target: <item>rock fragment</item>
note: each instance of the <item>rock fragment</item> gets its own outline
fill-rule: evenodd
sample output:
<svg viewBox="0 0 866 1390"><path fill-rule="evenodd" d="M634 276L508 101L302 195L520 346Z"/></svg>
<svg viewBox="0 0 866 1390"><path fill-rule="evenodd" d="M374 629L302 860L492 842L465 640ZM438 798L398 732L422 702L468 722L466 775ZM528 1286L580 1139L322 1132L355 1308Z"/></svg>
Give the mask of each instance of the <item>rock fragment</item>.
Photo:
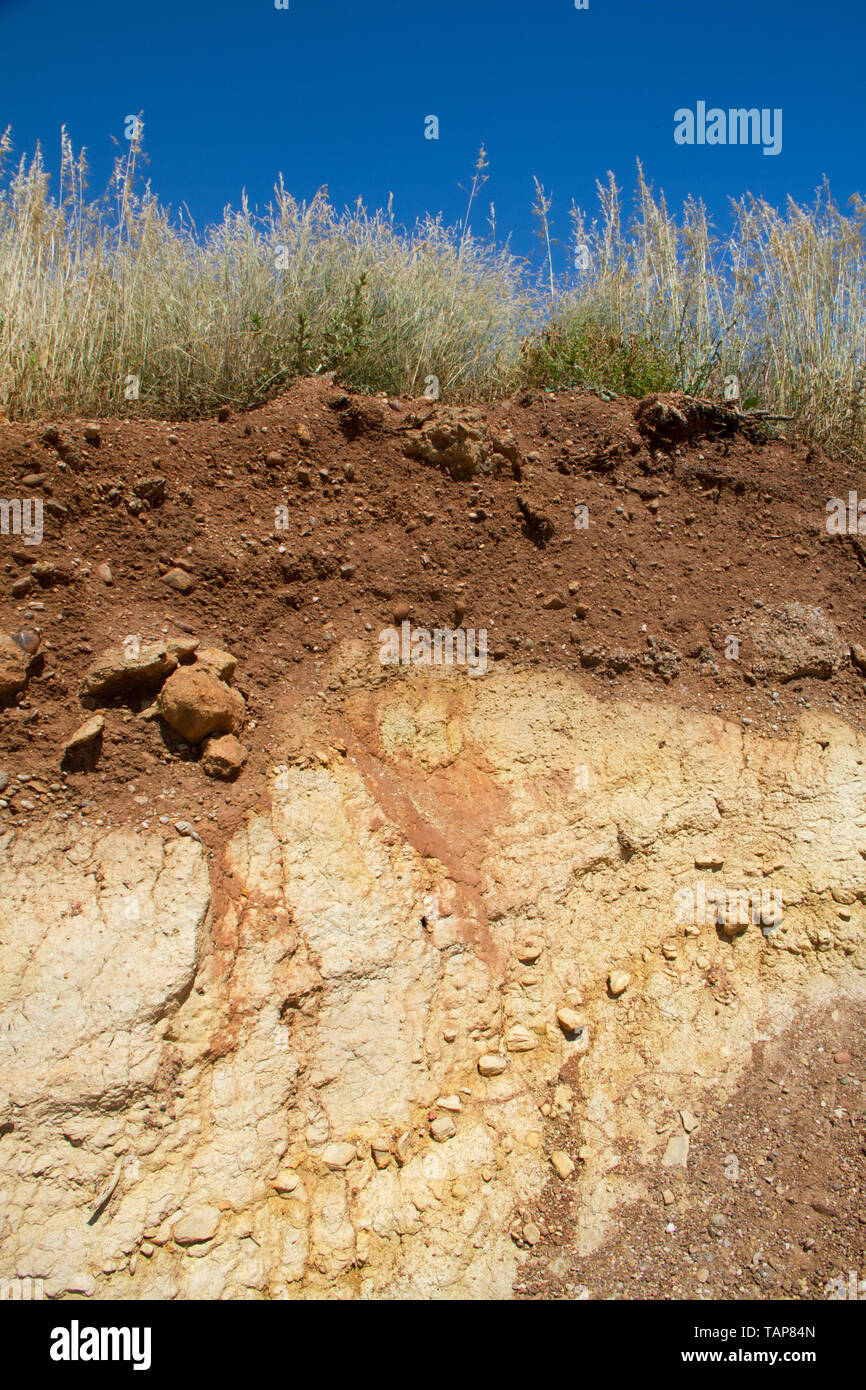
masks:
<svg viewBox="0 0 866 1390"><path fill-rule="evenodd" d="M384 1136L373 1140L371 1144L371 1152L375 1166L380 1170L386 1168L389 1164L392 1157L390 1140Z"/></svg>
<svg viewBox="0 0 866 1390"><path fill-rule="evenodd" d="M159 474L138 479L134 482L132 490L136 498L146 502L152 507L158 506L164 499L167 479Z"/></svg>
<svg viewBox="0 0 866 1390"><path fill-rule="evenodd" d="M560 1112L564 1114L570 1114L572 1108L573 1092L572 1087L565 1083L558 1083L554 1090L554 1096L553 1103L555 1112Z"/></svg>
<svg viewBox="0 0 866 1390"><path fill-rule="evenodd" d="M668 1140L662 1159L662 1167L686 1167L689 1149L689 1135L682 1130L678 1130L672 1134Z"/></svg>
<svg viewBox="0 0 866 1390"><path fill-rule="evenodd" d="M565 1180L575 1171L575 1164L568 1154L561 1150L557 1150L552 1153L549 1160L560 1179Z"/></svg>
<svg viewBox="0 0 866 1390"><path fill-rule="evenodd" d="M201 838L190 821L184 820L179 820L174 823L174 828L179 835L187 837L201 843Z"/></svg>
<svg viewBox="0 0 866 1390"><path fill-rule="evenodd" d="M438 1117L431 1122L429 1128L431 1136L436 1142L444 1142L454 1137L457 1131L453 1118L447 1114Z"/></svg>
<svg viewBox="0 0 866 1390"><path fill-rule="evenodd" d="M530 937L518 947L517 955L519 961L523 964L532 964L539 958L543 951L544 947L544 943L540 937Z"/></svg>
<svg viewBox="0 0 866 1390"><path fill-rule="evenodd" d="M245 705L240 694L207 672L191 667L179 667L167 680L160 693L158 703L161 716L178 734L192 743L199 743L210 734L219 733L223 734L234 733L243 721Z"/></svg>
<svg viewBox="0 0 866 1390"><path fill-rule="evenodd" d="M214 647L208 647L197 650L195 665L197 669L201 668L222 681L228 683L233 679L237 666L237 659L229 652L223 649Z"/></svg>
<svg viewBox="0 0 866 1390"><path fill-rule="evenodd" d="M438 1098L436 1102L438 1108L455 1113L461 1112L463 1108L460 1098L455 1094Z"/></svg>
<svg viewBox="0 0 866 1390"><path fill-rule="evenodd" d="M578 1032L583 1026L581 1017L575 1010L568 1007L563 1007L558 1010L556 1015L557 1021L564 1032L572 1035Z"/></svg>
<svg viewBox="0 0 866 1390"><path fill-rule="evenodd" d="M289 1195L297 1191L301 1184L301 1181L297 1173L290 1169L279 1172L271 1185L275 1191L282 1195Z"/></svg>
<svg viewBox="0 0 866 1390"><path fill-rule="evenodd" d="M68 769L79 769L93 766L100 751L105 724L104 717L100 714L95 714L76 729L63 745L61 760L61 767Z"/></svg>
<svg viewBox="0 0 866 1390"><path fill-rule="evenodd" d="M784 683L803 678L831 679L842 666L850 650L842 641L835 627L820 607L794 602L787 602L736 622L753 641L760 655L752 667L757 678L773 682Z"/></svg>
<svg viewBox="0 0 866 1390"><path fill-rule="evenodd" d="M322 1155L323 1162L332 1171L344 1171L352 1162L356 1156L355 1146L346 1142L328 1145Z"/></svg>
<svg viewBox="0 0 866 1390"><path fill-rule="evenodd" d="M52 561L47 560L34 563L31 569L31 576L42 588L49 588L59 584L67 585L73 582L73 575L71 570Z"/></svg>
<svg viewBox="0 0 866 1390"><path fill-rule="evenodd" d="M175 657L180 664L191 662L199 646L199 639L184 637L172 637L167 639L165 644L168 652Z"/></svg>
<svg viewBox="0 0 866 1390"><path fill-rule="evenodd" d="M159 684L177 668L177 660L165 643L151 643L123 648L108 649L89 669L85 677L84 693L96 697L110 697L154 687Z"/></svg>
<svg viewBox="0 0 866 1390"><path fill-rule="evenodd" d="M6 634L0 634L0 701L5 702L12 700L25 688L32 663L32 657L13 637Z"/></svg>
<svg viewBox="0 0 866 1390"><path fill-rule="evenodd" d="M544 548L554 536L556 531L555 525L549 516L541 510L539 505L531 495L522 494L517 497L517 506L523 518L525 532L531 541L540 548Z"/></svg>
<svg viewBox="0 0 866 1390"><path fill-rule="evenodd" d="M186 595L192 592L196 586L196 582L193 576L185 570L178 567L172 567L162 577L162 582L173 588L176 592Z"/></svg>
<svg viewBox="0 0 866 1390"><path fill-rule="evenodd" d="M473 408L455 408L442 406L437 408L418 430L410 431L405 440L405 451L407 455L448 472L454 480L468 479L478 472L496 472L496 466L491 456L496 451L481 412Z"/></svg>
<svg viewBox="0 0 866 1390"><path fill-rule="evenodd" d="M227 734L207 739L201 762L202 769L207 776L224 780L233 780L240 772L246 760L247 754L243 746L233 734Z"/></svg>
<svg viewBox="0 0 866 1390"><path fill-rule="evenodd" d="M41 640L41 636L39 630L29 629L25 629L12 634L12 642L28 655L32 657L38 652Z"/></svg>
<svg viewBox="0 0 866 1390"><path fill-rule="evenodd" d="M506 1070L507 1064L507 1059L501 1055L493 1054L485 1054L478 1059L477 1068L481 1076L490 1077L502 1074Z"/></svg>
<svg viewBox="0 0 866 1390"><path fill-rule="evenodd" d="M726 939L731 940L745 933L749 924L749 916L744 906L739 903L724 905L718 904L716 910L716 924Z"/></svg>
<svg viewBox="0 0 866 1390"><path fill-rule="evenodd" d="M202 1205L182 1214L173 1224L171 1229L172 1237L177 1244L187 1246L206 1242L214 1237L219 1227L221 1213L217 1207Z"/></svg>

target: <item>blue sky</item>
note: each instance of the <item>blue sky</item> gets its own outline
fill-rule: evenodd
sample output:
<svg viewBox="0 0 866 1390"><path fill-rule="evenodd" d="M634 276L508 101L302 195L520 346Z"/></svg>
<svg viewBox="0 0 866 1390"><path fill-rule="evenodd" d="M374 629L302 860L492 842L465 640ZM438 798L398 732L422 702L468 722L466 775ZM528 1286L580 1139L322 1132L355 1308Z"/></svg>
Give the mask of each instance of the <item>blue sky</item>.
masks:
<svg viewBox="0 0 866 1390"><path fill-rule="evenodd" d="M519 253L532 248L533 174L553 194L554 231L566 238L570 200L595 211L594 182L610 168L630 193L639 157L649 178L677 207L688 193L702 196L719 221L725 217L728 196L750 190L778 204L789 194L808 201L825 173L839 202L866 188L863 157L866 0L718 0L589 0L589 9L577 11L573 0L431 0L419 5L407 0L290 0L289 10L277 10L272 0L151 0L141 5L104 0L0 0L0 129L11 123L16 151L31 151L39 139L55 168L61 124L88 153L93 193L104 188L127 115L143 111L149 178L163 203L186 202L200 226L214 219L246 189L251 202L264 204L279 170L294 196L307 199L323 184L339 206L361 195L368 206L382 205L393 191L398 221L408 224L429 209L451 221L461 217L477 151L483 141L491 167L473 227L482 232L491 199L501 235L510 230ZM783 109L782 153L764 156L760 146L678 146L674 141L674 111L702 100L709 106ZM439 118L439 140L424 139L425 117Z"/></svg>

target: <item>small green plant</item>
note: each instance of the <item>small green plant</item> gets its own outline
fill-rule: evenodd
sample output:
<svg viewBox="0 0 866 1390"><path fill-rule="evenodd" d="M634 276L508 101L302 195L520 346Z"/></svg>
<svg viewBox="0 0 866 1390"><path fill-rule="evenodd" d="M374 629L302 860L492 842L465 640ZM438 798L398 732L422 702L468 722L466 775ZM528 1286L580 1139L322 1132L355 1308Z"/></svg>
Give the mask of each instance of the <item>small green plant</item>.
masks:
<svg viewBox="0 0 866 1390"><path fill-rule="evenodd" d="M324 331L324 365L348 382L356 374L368 342L368 334L370 327L364 296L367 283L367 271L361 273L346 299Z"/></svg>
<svg viewBox="0 0 866 1390"><path fill-rule="evenodd" d="M312 349L312 335L306 313L300 309L295 325L291 331L289 342L291 350L289 361L291 368L297 375L302 376L306 375L310 368L310 356Z"/></svg>
<svg viewBox="0 0 866 1390"><path fill-rule="evenodd" d="M624 335L615 330L596 324L580 324L570 327L560 324L553 324L525 343L523 355L524 376L527 385L551 389L563 389L571 387L593 387L617 394L638 397L654 392L670 391L678 384L677 364L665 350L636 334Z"/></svg>

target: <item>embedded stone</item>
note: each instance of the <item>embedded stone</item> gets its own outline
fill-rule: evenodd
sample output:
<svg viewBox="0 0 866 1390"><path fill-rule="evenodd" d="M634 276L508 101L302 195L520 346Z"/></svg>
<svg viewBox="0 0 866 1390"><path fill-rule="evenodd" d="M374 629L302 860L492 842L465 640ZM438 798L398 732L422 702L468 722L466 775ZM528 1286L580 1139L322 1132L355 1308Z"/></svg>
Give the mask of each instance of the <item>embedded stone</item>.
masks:
<svg viewBox="0 0 866 1390"><path fill-rule="evenodd" d="M478 1061L477 1067L480 1074L486 1077L490 1077L502 1074L506 1070L507 1064L507 1059L501 1055L493 1054L484 1054Z"/></svg>
<svg viewBox="0 0 866 1390"><path fill-rule="evenodd" d="M354 1145L343 1142L329 1145L322 1154L322 1158L327 1167L333 1171L344 1171L356 1157L356 1150Z"/></svg>
<svg viewBox="0 0 866 1390"><path fill-rule="evenodd" d="M454 1137L457 1131L455 1123L452 1117L446 1114L438 1117L430 1123L430 1133L432 1138L438 1142L444 1142Z"/></svg>
<svg viewBox="0 0 866 1390"><path fill-rule="evenodd" d="M507 1050L511 1052L522 1052L535 1049L538 1044L538 1040L534 1033L522 1025L516 1025L506 1034L505 1045Z"/></svg>
<svg viewBox="0 0 866 1390"><path fill-rule="evenodd" d="M172 1225L171 1234L176 1243L186 1246L206 1242L215 1236L219 1227L221 1213L218 1208L211 1206L199 1206L185 1213Z"/></svg>
<svg viewBox="0 0 866 1390"><path fill-rule="evenodd" d="M558 1149L551 1154L550 1159L552 1165L560 1179L565 1180L575 1171L575 1164L568 1154Z"/></svg>
<svg viewBox="0 0 866 1390"><path fill-rule="evenodd" d="M631 976L628 972L621 970L616 970L611 972L608 978L608 986L610 994L614 997L618 997L625 992L631 980Z"/></svg>

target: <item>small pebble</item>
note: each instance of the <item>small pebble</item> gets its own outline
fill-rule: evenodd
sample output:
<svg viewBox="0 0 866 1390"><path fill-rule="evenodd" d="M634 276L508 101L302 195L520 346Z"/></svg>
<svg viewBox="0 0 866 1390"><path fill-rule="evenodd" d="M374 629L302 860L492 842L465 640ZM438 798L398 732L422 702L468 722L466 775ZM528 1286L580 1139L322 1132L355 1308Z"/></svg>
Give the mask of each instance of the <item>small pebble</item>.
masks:
<svg viewBox="0 0 866 1390"><path fill-rule="evenodd" d="M608 978L608 986L610 994L614 997L618 997L625 992L631 980L631 976L628 972L621 970L616 970L611 972Z"/></svg>

